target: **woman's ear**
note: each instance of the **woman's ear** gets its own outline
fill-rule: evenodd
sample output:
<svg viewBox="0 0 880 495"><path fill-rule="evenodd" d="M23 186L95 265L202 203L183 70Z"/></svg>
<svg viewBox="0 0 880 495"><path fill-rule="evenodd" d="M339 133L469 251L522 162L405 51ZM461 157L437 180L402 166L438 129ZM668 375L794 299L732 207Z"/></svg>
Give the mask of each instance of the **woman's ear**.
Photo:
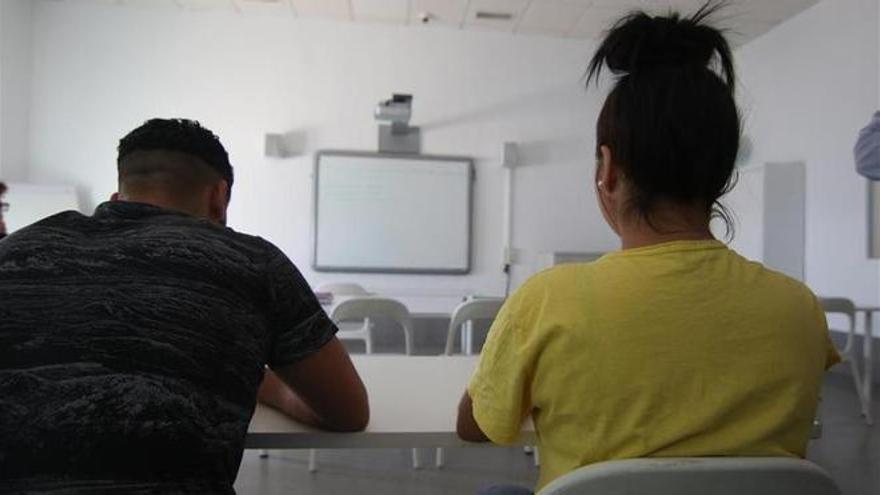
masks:
<svg viewBox="0 0 880 495"><path fill-rule="evenodd" d="M597 188L606 193L612 193L618 188L619 180L617 166L613 159L612 150L606 145L601 145L599 149L599 162L597 166Z"/></svg>

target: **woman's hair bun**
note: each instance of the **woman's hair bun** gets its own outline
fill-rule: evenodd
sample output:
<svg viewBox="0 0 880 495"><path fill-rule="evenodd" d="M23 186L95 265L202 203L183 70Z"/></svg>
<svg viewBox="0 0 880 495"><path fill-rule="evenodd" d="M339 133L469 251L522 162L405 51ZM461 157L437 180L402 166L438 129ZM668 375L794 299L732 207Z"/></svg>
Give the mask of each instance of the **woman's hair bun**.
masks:
<svg viewBox="0 0 880 495"><path fill-rule="evenodd" d="M588 79L599 76L602 66L606 65L614 74L633 74L659 68L676 67L709 68L714 56L718 55L728 86L733 87L733 67L731 50L722 33L717 29L705 24L706 19L724 4L710 1L690 17L682 17L673 12L666 16L653 16L641 11L628 14L613 25L597 50L588 68Z"/></svg>

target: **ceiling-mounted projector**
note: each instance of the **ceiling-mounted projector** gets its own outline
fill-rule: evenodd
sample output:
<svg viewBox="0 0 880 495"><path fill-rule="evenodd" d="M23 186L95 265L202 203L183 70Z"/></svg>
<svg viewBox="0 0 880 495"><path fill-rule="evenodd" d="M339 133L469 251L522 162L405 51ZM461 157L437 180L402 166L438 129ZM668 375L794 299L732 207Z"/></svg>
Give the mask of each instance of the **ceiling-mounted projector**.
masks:
<svg viewBox="0 0 880 495"><path fill-rule="evenodd" d="M412 112L412 104L413 96L409 94L398 94L394 93L391 99L380 101L375 110L374 116L378 124L379 152L396 153L419 154L421 143L420 131L418 127L409 125Z"/></svg>
<svg viewBox="0 0 880 495"><path fill-rule="evenodd" d="M409 123L412 112L412 102L413 96L408 94L393 94L392 99L380 101L375 110L374 116L377 121L384 122L390 122L392 126L399 125L405 126Z"/></svg>

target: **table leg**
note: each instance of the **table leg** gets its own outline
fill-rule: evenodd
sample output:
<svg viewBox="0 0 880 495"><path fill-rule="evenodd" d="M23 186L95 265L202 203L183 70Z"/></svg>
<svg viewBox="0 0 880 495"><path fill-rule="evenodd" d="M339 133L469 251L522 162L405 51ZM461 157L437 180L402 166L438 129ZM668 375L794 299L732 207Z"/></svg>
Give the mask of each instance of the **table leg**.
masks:
<svg viewBox="0 0 880 495"><path fill-rule="evenodd" d="M865 409L866 420L869 425L873 423L871 411L873 382L873 312L868 310L865 314L865 327L863 346L864 369L863 376L863 396L866 400L866 411Z"/></svg>

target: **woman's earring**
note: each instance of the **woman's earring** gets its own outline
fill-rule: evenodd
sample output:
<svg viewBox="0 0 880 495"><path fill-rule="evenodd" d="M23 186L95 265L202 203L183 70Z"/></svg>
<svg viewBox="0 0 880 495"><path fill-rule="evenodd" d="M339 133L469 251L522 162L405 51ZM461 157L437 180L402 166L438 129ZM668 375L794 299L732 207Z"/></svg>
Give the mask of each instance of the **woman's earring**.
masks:
<svg viewBox="0 0 880 495"><path fill-rule="evenodd" d="M598 180L600 181L597 181L597 187L601 190L604 184L605 183L601 180Z"/></svg>

